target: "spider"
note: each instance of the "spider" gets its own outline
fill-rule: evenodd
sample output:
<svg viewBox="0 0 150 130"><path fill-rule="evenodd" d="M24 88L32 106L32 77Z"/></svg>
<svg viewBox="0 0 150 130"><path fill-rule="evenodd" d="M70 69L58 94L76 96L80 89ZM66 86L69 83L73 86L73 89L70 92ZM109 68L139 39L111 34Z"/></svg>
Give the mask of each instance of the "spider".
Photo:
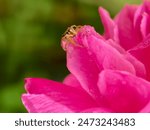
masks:
<svg viewBox="0 0 150 130"><path fill-rule="evenodd" d="M81 25L75 26L77 25L73 25L69 27L68 27L66 31L63 33L62 37L62 41L66 42L66 45L64 46L68 45L69 43L74 44L75 44L75 40L74 42L73 37L77 35L77 34L81 28L82 26ZM65 47L65 48L66 48L67 47Z"/></svg>

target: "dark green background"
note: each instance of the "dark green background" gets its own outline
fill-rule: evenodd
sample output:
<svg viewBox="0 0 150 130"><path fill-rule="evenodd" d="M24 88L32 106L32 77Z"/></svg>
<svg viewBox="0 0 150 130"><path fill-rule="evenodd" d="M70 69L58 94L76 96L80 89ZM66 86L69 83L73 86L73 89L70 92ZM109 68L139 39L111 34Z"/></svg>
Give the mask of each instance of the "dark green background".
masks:
<svg viewBox="0 0 150 130"><path fill-rule="evenodd" d="M27 112L22 104L20 97L22 93L25 93L24 86L24 77L38 77L47 78L59 81L62 81L63 79L68 73L67 69L65 65L65 53L60 46L60 42L61 36L68 26L75 24L78 25L83 25L88 24L94 26L98 32L103 33L103 28L99 18L98 11L97 11L99 6L102 6L107 9L110 13L112 17L127 3L140 3L140 0L75 0L0 0L0 112Z"/></svg>

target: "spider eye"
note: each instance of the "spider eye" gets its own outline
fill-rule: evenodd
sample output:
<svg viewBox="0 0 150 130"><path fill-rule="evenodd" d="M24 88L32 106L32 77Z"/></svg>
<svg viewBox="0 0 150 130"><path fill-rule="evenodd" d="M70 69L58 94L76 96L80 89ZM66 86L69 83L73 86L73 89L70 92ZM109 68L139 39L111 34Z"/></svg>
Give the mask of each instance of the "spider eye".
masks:
<svg viewBox="0 0 150 130"><path fill-rule="evenodd" d="M65 35L69 34L69 31L66 31Z"/></svg>
<svg viewBox="0 0 150 130"><path fill-rule="evenodd" d="M71 27L75 30L77 27L78 26L74 25Z"/></svg>

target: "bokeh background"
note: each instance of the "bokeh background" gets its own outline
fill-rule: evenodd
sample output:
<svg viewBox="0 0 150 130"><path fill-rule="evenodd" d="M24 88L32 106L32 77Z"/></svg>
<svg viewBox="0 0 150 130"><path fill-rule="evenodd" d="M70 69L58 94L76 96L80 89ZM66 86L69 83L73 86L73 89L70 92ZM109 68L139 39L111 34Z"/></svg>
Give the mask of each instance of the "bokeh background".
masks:
<svg viewBox="0 0 150 130"><path fill-rule="evenodd" d="M88 24L94 26L99 33L103 33L103 28L99 18L98 11L97 11L99 6L102 6L107 9L112 17L126 4L139 4L142 0L0 0L0 112L27 112L22 104L21 99L21 94L25 93L24 86L24 77L37 77L48 78L53 80L62 81L64 77L69 73L65 65L65 53L62 49L60 45L60 40L63 33L67 27L74 24L77 25L83 25Z"/></svg>

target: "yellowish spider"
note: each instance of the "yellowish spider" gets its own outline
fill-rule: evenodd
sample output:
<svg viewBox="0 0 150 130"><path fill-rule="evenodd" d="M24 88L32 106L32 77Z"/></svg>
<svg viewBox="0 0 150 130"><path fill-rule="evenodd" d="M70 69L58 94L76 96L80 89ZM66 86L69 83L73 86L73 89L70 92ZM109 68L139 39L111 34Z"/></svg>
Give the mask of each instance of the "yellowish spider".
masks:
<svg viewBox="0 0 150 130"><path fill-rule="evenodd" d="M75 44L75 40L74 42L73 37L77 35L78 32L82 26L81 25L75 26L77 25L73 25L67 28L67 29L62 36L62 41L66 42L66 45L70 44L68 43ZM66 50L66 47L65 48Z"/></svg>

